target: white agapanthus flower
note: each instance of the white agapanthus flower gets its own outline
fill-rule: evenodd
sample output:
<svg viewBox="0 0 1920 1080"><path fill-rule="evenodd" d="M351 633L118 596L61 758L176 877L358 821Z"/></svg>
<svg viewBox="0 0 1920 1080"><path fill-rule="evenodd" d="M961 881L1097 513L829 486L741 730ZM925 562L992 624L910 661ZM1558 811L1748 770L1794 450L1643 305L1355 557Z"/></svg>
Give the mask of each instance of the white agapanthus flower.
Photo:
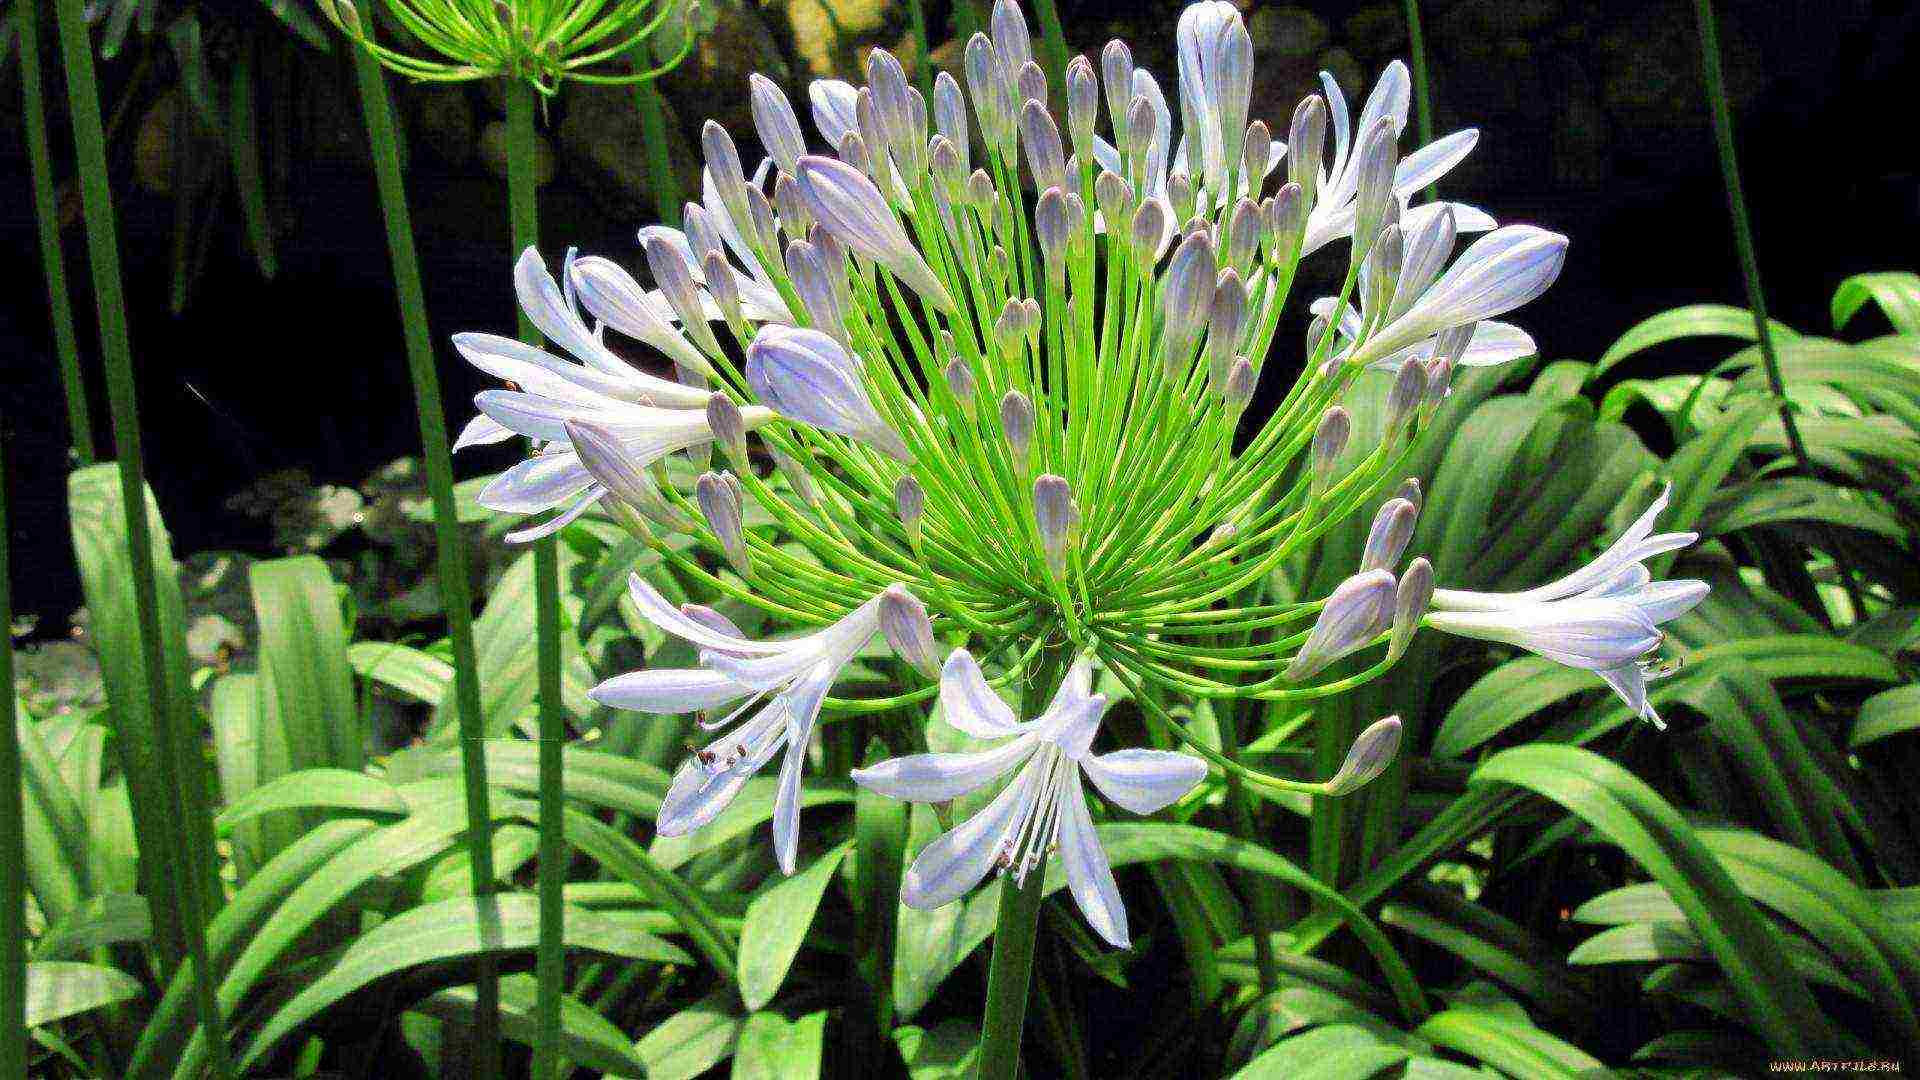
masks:
<svg viewBox="0 0 1920 1080"><path fill-rule="evenodd" d="M728 726L750 711L752 715L694 755L677 772L657 817L660 835L682 835L710 822L730 804L748 780L784 748L772 825L775 853L785 874L794 872L797 851L801 779L810 739L824 699L843 668L881 630L884 595L878 595L828 627L802 637L767 641L749 639L715 610L677 608L637 574L630 579L630 593L641 614L662 631L700 647L701 667L690 669L647 669L613 677L593 688L589 696L601 705L655 714L681 714L710 710L737 703L727 714L702 724L711 731Z"/></svg>
<svg viewBox="0 0 1920 1080"><path fill-rule="evenodd" d="M1151 814L1178 799L1207 775L1204 762L1182 753L1134 748L1096 755L1089 750L1109 701L1092 690L1092 664L1084 657L1074 663L1044 713L1024 723L992 690L972 655L962 648L950 654L941 673L941 716L952 726L978 739L1008 739L990 750L964 753L930 753L892 759L851 773L856 783L890 797L917 802L945 802L979 789L1008 773L1018 773L985 808L923 849L904 876L902 900L910 907L932 909L959 899L995 870L1007 872L1018 884L1058 847L1072 896L1096 932L1117 948L1129 947L1128 920L1108 860L1096 834L1081 781L1083 774L1108 800L1136 814Z"/></svg>
<svg viewBox="0 0 1920 1080"><path fill-rule="evenodd" d="M1659 626L1691 610L1709 594L1706 582L1690 579L1653 582L1644 561L1687 546L1699 538L1695 532L1654 533L1654 524L1669 503L1670 487L1605 551L1592 562L1554 582L1514 594L1434 589L1426 624L1449 633L1516 645L1562 664L1592 670L1599 674L1640 717L1664 726L1648 698L1647 683L1667 671L1649 659L1664 641Z"/></svg>

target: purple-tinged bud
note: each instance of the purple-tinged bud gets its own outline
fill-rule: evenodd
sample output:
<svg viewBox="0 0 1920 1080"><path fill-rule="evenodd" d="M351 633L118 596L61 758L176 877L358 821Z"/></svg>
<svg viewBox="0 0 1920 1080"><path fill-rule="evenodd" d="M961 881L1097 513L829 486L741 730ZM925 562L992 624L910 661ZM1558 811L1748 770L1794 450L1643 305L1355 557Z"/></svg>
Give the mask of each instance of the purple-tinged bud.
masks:
<svg viewBox="0 0 1920 1080"><path fill-rule="evenodd" d="M814 223L811 212L808 208L797 183L791 175L782 172L776 175L774 186L774 202L781 230L791 239L804 239Z"/></svg>
<svg viewBox="0 0 1920 1080"><path fill-rule="evenodd" d="M723 317L736 334L742 334L746 328L737 279L731 266L723 255L716 251L710 251L706 254L703 270L708 292L713 298Z"/></svg>
<svg viewBox="0 0 1920 1080"><path fill-rule="evenodd" d="M702 128L702 144L707 166L722 204L731 219L737 224L745 222L748 213L745 193L747 186L738 151L730 135L723 126L709 119Z"/></svg>
<svg viewBox="0 0 1920 1080"><path fill-rule="evenodd" d="M902 585L896 583L882 593L879 612L879 623L885 639L901 659L930 679L939 679L941 668L938 646L925 605Z"/></svg>
<svg viewBox="0 0 1920 1080"><path fill-rule="evenodd" d="M1321 786L1320 793L1332 797L1344 796L1362 788L1385 772L1397 754L1402 738L1402 725L1398 716L1389 716L1370 725L1354 741L1336 774Z"/></svg>
<svg viewBox="0 0 1920 1080"><path fill-rule="evenodd" d="M1091 161L1094 144L1094 131L1099 110L1100 93L1092 62L1084 56L1077 56L1066 67L1066 93L1069 135L1075 151L1083 161Z"/></svg>
<svg viewBox="0 0 1920 1080"><path fill-rule="evenodd" d="M1236 417L1244 410L1253 397L1257 383L1257 374L1250 360L1244 356L1236 358L1230 367L1222 391L1224 401L1229 414Z"/></svg>
<svg viewBox="0 0 1920 1080"><path fill-rule="evenodd" d="M1067 548L1078 518L1070 483L1056 474L1043 474L1034 481L1033 491L1035 519L1048 566L1057 574L1064 571Z"/></svg>
<svg viewBox="0 0 1920 1080"><path fill-rule="evenodd" d="M849 131L844 135L837 149L838 159L865 175L869 175L873 172L874 164L865 139L856 131Z"/></svg>
<svg viewBox="0 0 1920 1080"><path fill-rule="evenodd" d="M1453 363L1446 356L1435 356L1424 363L1424 388L1420 409L1422 420L1429 420L1451 391L1450 385L1453 373Z"/></svg>
<svg viewBox="0 0 1920 1080"><path fill-rule="evenodd" d="M626 270L610 260L596 256L584 256L572 261L566 268L567 279L583 308L607 326L659 350L676 363L698 368L707 365L707 359L649 301L640 285ZM600 366L625 364L608 353Z"/></svg>
<svg viewBox="0 0 1920 1080"><path fill-rule="evenodd" d="M933 112L936 130L954 144L963 176L970 167L970 133L966 103L956 79L948 71L937 72L934 87Z"/></svg>
<svg viewBox="0 0 1920 1080"><path fill-rule="evenodd" d="M715 444L719 446L733 467L744 472L748 467L748 455L744 417L737 403L723 393L715 393L710 397L705 411L709 428L713 431Z"/></svg>
<svg viewBox="0 0 1920 1080"><path fill-rule="evenodd" d="M1251 198L1242 197L1236 204L1228 221L1226 233L1226 264L1244 274L1250 272L1257 254L1262 235L1262 219L1259 207Z"/></svg>
<svg viewBox="0 0 1920 1080"><path fill-rule="evenodd" d="M1346 448L1352 432L1352 418L1343 406L1334 405L1324 413L1310 444L1310 461L1316 489L1322 488L1331 480L1333 471Z"/></svg>
<svg viewBox="0 0 1920 1080"><path fill-rule="evenodd" d="M689 202L684 205L682 222L688 250L696 265L702 264L706 253L714 251L726 252L725 239L710 214L698 203ZM649 236L660 235L649 231Z"/></svg>
<svg viewBox="0 0 1920 1080"><path fill-rule="evenodd" d="M679 250L666 240L655 236L645 244L646 256L655 281L680 323L682 329L708 356L717 356L722 353L705 316L692 270ZM710 374L712 368L704 363L689 366Z"/></svg>
<svg viewBox="0 0 1920 1080"><path fill-rule="evenodd" d="M666 501L638 458L628 453L618 436L609 429L586 421L570 420L565 423L565 433L574 452L593 480L605 488L611 497L663 528L675 531L685 529L691 522Z"/></svg>
<svg viewBox="0 0 1920 1080"><path fill-rule="evenodd" d="M1009 71L1016 71L1025 64L1033 60L1032 41L1024 16L1016 0L996 0L990 17L989 26L995 48Z"/></svg>
<svg viewBox="0 0 1920 1080"><path fill-rule="evenodd" d="M696 603L682 603L679 608L682 615L707 629L726 636L741 639L746 638L746 634L729 618L714 608ZM716 649L715 652L722 652L726 655L744 657L753 654Z"/></svg>
<svg viewBox="0 0 1920 1080"><path fill-rule="evenodd" d="M1262 204L1262 231L1267 257L1273 263L1280 264L1292 259L1299 249L1304 235L1307 216L1306 201L1298 184L1289 181L1281 186L1273 197Z"/></svg>
<svg viewBox="0 0 1920 1080"><path fill-rule="evenodd" d="M1311 95L1301 101L1292 117L1287 142L1288 179L1300 188L1304 206L1310 208L1317 192L1321 174L1321 161L1324 152L1327 112L1324 100L1319 95Z"/></svg>
<svg viewBox="0 0 1920 1080"><path fill-rule="evenodd" d="M1021 300L1021 325L1028 339L1030 347L1036 350L1040 347L1040 334L1043 316L1041 306L1038 300L1031 298Z"/></svg>
<svg viewBox="0 0 1920 1080"><path fill-rule="evenodd" d="M1418 511L1423 505L1422 483L1416 478L1410 477L1404 480L1396 492L1395 497L1409 502Z"/></svg>
<svg viewBox="0 0 1920 1080"><path fill-rule="evenodd" d="M983 136L989 144L1004 151L1013 129L1014 117L1011 106L1009 89L1013 74L986 35L976 32L969 40L965 49L963 62L973 102L979 118Z"/></svg>
<svg viewBox="0 0 1920 1080"><path fill-rule="evenodd" d="M1168 227L1168 219L1166 205L1157 196L1142 200L1131 221L1130 239L1136 258L1145 266L1152 266L1157 260L1160 247Z"/></svg>
<svg viewBox="0 0 1920 1080"><path fill-rule="evenodd" d="M1134 130L1126 126L1134 79L1134 61L1129 47L1119 39L1109 40L1102 52L1101 63L1106 100L1110 117L1115 126L1116 144L1124 153Z"/></svg>
<svg viewBox="0 0 1920 1080"><path fill-rule="evenodd" d="M1114 224L1128 220L1133 208L1134 191L1131 184L1118 174L1103 170L1095 180L1096 202L1106 222Z"/></svg>
<svg viewBox="0 0 1920 1080"><path fill-rule="evenodd" d="M996 318L993 329L993 341L1002 351L1011 353L1018 347L1024 337L1024 311L1018 298L1009 298L1003 306L1000 315Z"/></svg>
<svg viewBox="0 0 1920 1080"><path fill-rule="evenodd" d="M943 374L947 387L956 399L970 415L978 389L977 380L971 368L963 358L955 357L944 369Z"/></svg>
<svg viewBox="0 0 1920 1080"><path fill-rule="evenodd" d="M1355 167L1358 171L1352 263L1358 264L1365 256L1385 221L1389 202L1396 200L1393 190L1393 179L1398 160L1396 134L1392 117L1382 117L1370 131L1362 133Z"/></svg>
<svg viewBox="0 0 1920 1080"><path fill-rule="evenodd" d="M751 574L751 557L746 543L741 489L738 479L730 472L705 472L696 481L696 500L710 528L715 534L729 563L744 577Z"/></svg>
<svg viewBox="0 0 1920 1080"><path fill-rule="evenodd" d="M1171 173L1167 179L1167 197L1175 218L1183 220L1191 218L1194 213L1196 202L1196 197L1192 180L1184 173Z"/></svg>
<svg viewBox="0 0 1920 1080"><path fill-rule="evenodd" d="M1036 187L1043 191L1055 187L1064 188L1066 182L1065 159L1057 127L1043 104L1030 100L1021 110L1020 119L1023 146L1027 155Z"/></svg>
<svg viewBox="0 0 1920 1080"><path fill-rule="evenodd" d="M1398 582L1395 598L1395 608L1388 654L1390 661L1399 659L1411 642L1430 604L1434 589L1433 571L1427 559L1419 557L1412 560Z"/></svg>
<svg viewBox="0 0 1920 1080"><path fill-rule="evenodd" d="M1048 96L1048 86L1044 72L1037 62L1029 61L1017 68L1016 83L1023 110L1026 103L1036 103L1045 108Z"/></svg>
<svg viewBox="0 0 1920 1080"><path fill-rule="evenodd" d="M798 158L805 153L805 140L796 114L788 98L776 83L762 75L754 73L749 76L751 113L762 144L781 170L790 174L796 169Z"/></svg>
<svg viewBox="0 0 1920 1080"><path fill-rule="evenodd" d="M1412 419L1415 409L1423 399L1426 379L1425 369L1421 364L1407 363L1400 368L1388 393L1385 405L1386 426L1389 435L1397 434Z"/></svg>
<svg viewBox="0 0 1920 1080"><path fill-rule="evenodd" d="M967 177L965 165L953 143L943 135L935 135L930 144L930 155L931 173L941 191L950 197L963 192Z"/></svg>
<svg viewBox="0 0 1920 1080"><path fill-rule="evenodd" d="M914 245L873 182L847 163L820 156L802 157L797 176L809 206L820 225L853 251L880 263L943 312L955 312L954 301Z"/></svg>
<svg viewBox="0 0 1920 1080"><path fill-rule="evenodd" d="M846 312L834 290L816 245L803 240L795 240L788 244L785 255L785 266L795 292L815 327L827 333L844 347L849 345L845 318Z"/></svg>
<svg viewBox="0 0 1920 1080"><path fill-rule="evenodd" d="M1326 600L1307 639L1285 672L1287 680L1297 682L1312 677L1333 663L1365 647L1391 626L1397 581L1391 572L1381 569L1353 575L1341 583Z"/></svg>
<svg viewBox="0 0 1920 1080"><path fill-rule="evenodd" d="M1223 387L1238 350L1238 345L1246 320L1247 294L1238 272L1229 267L1218 274L1208 317L1208 334L1205 351L1211 386Z"/></svg>
<svg viewBox="0 0 1920 1080"><path fill-rule="evenodd" d="M746 220L738 226L750 249L761 252L770 252L778 250L779 237L777 223L773 207L767 196L756 186L748 184L745 194L748 212Z"/></svg>
<svg viewBox="0 0 1920 1080"><path fill-rule="evenodd" d="M1072 230L1068 217L1067 200L1060 187L1048 187L1039 199L1034 210L1034 223L1036 243L1040 250L1049 283L1057 288L1064 286L1066 270L1066 251Z"/></svg>
<svg viewBox="0 0 1920 1080"><path fill-rule="evenodd" d="M885 144L895 163L909 176L917 176L924 172L927 139L925 105L909 84L900 62L884 48L869 51L866 67L877 122L886 139Z"/></svg>
<svg viewBox="0 0 1920 1080"><path fill-rule="evenodd" d="M1374 517L1360 561L1360 570L1393 569L1398 563L1413 535L1418 517L1417 508L1410 501L1394 498L1383 503Z"/></svg>
<svg viewBox="0 0 1920 1080"><path fill-rule="evenodd" d="M997 192L991 179L984 169L977 169L968 177L967 188L968 201L977 209L983 209L997 204L998 200Z"/></svg>
<svg viewBox="0 0 1920 1080"><path fill-rule="evenodd" d="M1216 286L1215 253L1211 241L1203 234L1192 234L1180 243L1170 261L1164 288L1164 325L1162 359L1169 373L1174 375L1188 359L1208 316Z"/></svg>
<svg viewBox="0 0 1920 1080"><path fill-rule="evenodd" d="M1272 139L1270 127L1263 120L1255 120L1247 126L1244 138L1240 167L1246 193L1257 202L1267 174L1272 154Z"/></svg>
<svg viewBox="0 0 1920 1080"><path fill-rule="evenodd" d="M1016 465L1024 469L1028 461L1035 428L1035 416L1032 401L1023 391L1010 390L1002 398L999 404L999 413L1002 431Z"/></svg>
<svg viewBox="0 0 1920 1080"><path fill-rule="evenodd" d="M1372 320L1384 319L1399 277L1404 258L1404 236L1398 224L1389 224L1382 228L1365 262L1361 277L1364 287L1361 303L1363 312Z"/></svg>
<svg viewBox="0 0 1920 1080"><path fill-rule="evenodd" d="M911 537L917 542L926 507L926 497L924 489L911 474L904 474L894 484L894 494L897 516Z"/></svg>
<svg viewBox="0 0 1920 1080"><path fill-rule="evenodd" d="M819 331L775 325L764 327L747 350L746 377L758 398L784 417L863 441L910 465L914 457L902 438L875 410L861 381L860 362L831 337Z"/></svg>
<svg viewBox="0 0 1920 1080"><path fill-rule="evenodd" d="M1304 340L1306 353L1310 357L1316 354L1326 342L1332 325L1325 314L1316 314L1310 321Z"/></svg>
<svg viewBox="0 0 1920 1080"><path fill-rule="evenodd" d="M1130 144L1123 148L1128 175L1145 186L1153 179L1147 176L1147 163L1152 150L1153 136L1157 121L1157 113L1151 100L1143 94L1136 94L1131 98L1126 111L1127 128L1130 134Z"/></svg>

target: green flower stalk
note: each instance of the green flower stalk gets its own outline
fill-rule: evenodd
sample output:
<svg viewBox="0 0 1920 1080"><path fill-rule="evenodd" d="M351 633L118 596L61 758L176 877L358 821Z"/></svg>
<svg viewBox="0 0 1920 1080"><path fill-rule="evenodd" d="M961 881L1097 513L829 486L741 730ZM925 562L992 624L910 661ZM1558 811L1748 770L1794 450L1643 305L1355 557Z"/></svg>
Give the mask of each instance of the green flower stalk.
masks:
<svg viewBox="0 0 1920 1080"><path fill-rule="evenodd" d="M677 12L684 19L691 15L695 0L411 0L376 0L423 53L409 53L374 40L353 0L317 0L321 9L348 37L394 71L417 80L450 82L499 77L525 81L543 95L553 95L566 80L610 84L645 83L674 68L691 47L692 35L686 32L673 55L657 66L623 70L618 62L631 50L644 43Z"/></svg>

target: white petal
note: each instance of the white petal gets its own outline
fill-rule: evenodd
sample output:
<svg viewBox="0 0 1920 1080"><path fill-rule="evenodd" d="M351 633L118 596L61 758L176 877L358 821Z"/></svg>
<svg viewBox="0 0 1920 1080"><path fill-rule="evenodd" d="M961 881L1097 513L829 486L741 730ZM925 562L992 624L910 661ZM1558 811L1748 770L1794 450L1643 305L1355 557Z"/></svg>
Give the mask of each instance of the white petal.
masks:
<svg viewBox="0 0 1920 1080"><path fill-rule="evenodd" d="M1058 841L1069 888L1083 914L1096 932L1112 946L1123 949L1131 947L1127 918L1107 856L1099 843L1097 833L1088 813L1084 794L1076 780L1068 779L1061 797L1066 803L1061 809Z"/></svg>
<svg viewBox="0 0 1920 1080"><path fill-rule="evenodd" d="M797 739L790 733L780 775L772 824L773 840L776 857L784 874L790 876L795 872L800 811L800 785L807 749L805 741Z"/></svg>
<svg viewBox="0 0 1920 1080"><path fill-rule="evenodd" d="M989 686L976 660L965 648L951 652L943 665L940 686L940 704L943 719L950 725L976 738L995 739L1018 733L1027 726L1018 722L1016 714Z"/></svg>
<svg viewBox="0 0 1920 1080"><path fill-rule="evenodd" d="M701 647L749 655L777 653L788 646L782 642L761 642L722 633L685 615L679 608L665 599L653 585L636 573L629 576L629 592L641 614L662 631Z"/></svg>
<svg viewBox="0 0 1920 1080"><path fill-rule="evenodd" d="M559 505L590 484L591 478L576 456L568 450L536 455L508 469L486 485L476 500L482 506L495 511L518 513L536 513Z"/></svg>
<svg viewBox="0 0 1920 1080"><path fill-rule="evenodd" d="M663 668L637 671L609 678L590 690L589 697L597 703L611 707L656 714L679 714L709 709L744 696L749 691L721 673L705 669L674 669Z"/></svg>
<svg viewBox="0 0 1920 1080"><path fill-rule="evenodd" d="M483 414L479 414L469 421L451 449L456 452L468 446L495 444L514 437L514 432Z"/></svg>
<svg viewBox="0 0 1920 1080"><path fill-rule="evenodd" d="M1177 800L1206 776L1207 767L1204 761L1187 754L1170 751L1130 748L1082 759L1080 765L1102 795L1115 804L1134 813L1144 815L1154 813Z"/></svg>
<svg viewBox="0 0 1920 1080"><path fill-rule="evenodd" d="M453 335L452 341L459 353L474 367L536 395L572 401L593 407L605 407L620 401L634 401L640 391L627 379L555 357L541 349L510 338L491 334L467 332Z"/></svg>
<svg viewBox="0 0 1920 1080"><path fill-rule="evenodd" d="M1659 720L1648 698L1647 683L1643 670L1635 663L1609 669L1603 669L1596 672L1618 695L1636 715L1649 720Z"/></svg>
<svg viewBox="0 0 1920 1080"><path fill-rule="evenodd" d="M1520 328L1507 323L1489 320L1477 323L1468 345L1457 362L1461 366L1471 367L1492 366L1535 354L1539 351L1530 335Z"/></svg>
<svg viewBox="0 0 1920 1080"><path fill-rule="evenodd" d="M1393 186L1395 193L1404 199L1433 184L1450 171L1471 152L1477 142L1479 132L1474 129L1465 129L1447 135L1408 155L1400 161L1396 169Z"/></svg>
<svg viewBox="0 0 1920 1080"><path fill-rule="evenodd" d="M1618 598L1634 605L1650 620L1657 625L1670 621L1693 609L1709 595L1709 587L1705 582L1692 579L1681 579L1648 584L1630 593L1622 594Z"/></svg>
<svg viewBox="0 0 1920 1080"><path fill-rule="evenodd" d="M606 494L606 488L595 482L580 494L573 503L547 520L506 533L502 540L511 545L525 544L553 535L566 527L592 507Z"/></svg>
<svg viewBox="0 0 1920 1080"><path fill-rule="evenodd" d="M952 800L984 786L1020 763L1033 753L1037 742L1031 737L1022 737L990 750L962 753L926 753L890 759L870 767L852 770L851 777L857 784L890 798L914 802L942 802Z"/></svg>
<svg viewBox="0 0 1920 1080"><path fill-rule="evenodd" d="M972 889L993 868L1003 839L1011 827L1029 813L1036 797L1041 772L1036 763L1031 763L979 813L925 847L902 878L902 901L909 907L926 911L951 902Z"/></svg>

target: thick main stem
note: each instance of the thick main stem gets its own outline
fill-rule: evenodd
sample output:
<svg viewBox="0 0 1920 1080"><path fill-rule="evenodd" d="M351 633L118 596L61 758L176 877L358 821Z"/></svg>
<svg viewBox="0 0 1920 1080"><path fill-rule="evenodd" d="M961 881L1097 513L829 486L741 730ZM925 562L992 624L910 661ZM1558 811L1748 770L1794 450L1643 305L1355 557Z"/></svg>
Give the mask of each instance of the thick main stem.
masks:
<svg viewBox="0 0 1920 1080"><path fill-rule="evenodd" d="M187 821L184 781L200 774L184 767L181 721L185 687L170 687L161 631L151 526L147 511L137 404L102 121L83 0L57 0L56 12L76 147L76 155L123 504L153 738L157 743L165 812L170 819L155 832L171 850L151 853L168 872L153 874L152 884L170 880L178 907L187 956L192 967L200 1020L209 1045L213 1072L221 1078L231 1076L222 1016L215 998L205 932L212 869L194 843L197 824Z"/></svg>
<svg viewBox="0 0 1920 1080"><path fill-rule="evenodd" d="M47 288L58 366L67 412L72 451L80 465L93 464L97 457L84 381L79 360L75 323L60 236L60 225L46 121L44 90L38 40L38 3L22 2L15 5L20 56L25 139L32 177L40 255Z"/></svg>
<svg viewBox="0 0 1920 1080"><path fill-rule="evenodd" d="M1740 176L1722 68L1716 20L1710 0L1694 0L1702 52L1702 73L1715 131L1717 149L1731 217L1735 243L1765 371L1788 442L1802 473L1811 478L1817 475L1785 391L1784 382L1770 327L1749 217ZM1853 575L1831 529L1826 532L1837 572L1857 614L1862 611L1861 600Z"/></svg>
<svg viewBox="0 0 1920 1080"><path fill-rule="evenodd" d="M539 930L536 963L536 1036L532 1074L535 1080L547 1080L555 1074L559 1059L560 1009L564 970L562 900L567 858L563 827L563 750L566 733L561 701L557 540L551 536L534 541L538 699L539 858L538 867ZM507 83L509 208L515 252L538 243L535 167L534 90L522 81ZM530 344L539 345L539 334L522 311L519 336Z"/></svg>
<svg viewBox="0 0 1920 1080"><path fill-rule="evenodd" d="M1040 908L1044 897L1044 865L1027 874L1023 884L1017 884L1009 874L1003 881L991 960L977 1076L981 1080L1012 1080L1017 1075Z"/></svg>
<svg viewBox="0 0 1920 1080"><path fill-rule="evenodd" d="M472 624L469 567L454 496L449 442L433 353L390 100L380 65L370 53L356 49L358 85L381 200L391 263L402 317L408 365L422 441L423 465L435 518L438 584L448 625L469 835L474 838L469 859L471 888L477 897L493 892L494 874L490 833L491 812L484 744L484 720ZM496 966L490 957L480 957L475 969L474 1073L482 1078L497 1075L499 1016L499 986Z"/></svg>

